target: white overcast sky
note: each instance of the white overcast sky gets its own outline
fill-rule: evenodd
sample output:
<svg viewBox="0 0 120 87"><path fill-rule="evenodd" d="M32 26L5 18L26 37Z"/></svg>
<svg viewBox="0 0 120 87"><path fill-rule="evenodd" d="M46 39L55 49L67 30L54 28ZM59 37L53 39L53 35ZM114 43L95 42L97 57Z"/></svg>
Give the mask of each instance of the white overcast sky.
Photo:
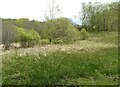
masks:
<svg viewBox="0 0 120 87"><path fill-rule="evenodd" d="M45 11L47 8L50 1L51 0L0 0L0 18L29 18L31 20L38 20L42 21L44 18ZM65 17L72 18L75 16L77 16L79 11L80 11L81 7L81 3L84 2L110 2L115 0L57 0L60 6L61 12L62 12L61 16Z"/></svg>

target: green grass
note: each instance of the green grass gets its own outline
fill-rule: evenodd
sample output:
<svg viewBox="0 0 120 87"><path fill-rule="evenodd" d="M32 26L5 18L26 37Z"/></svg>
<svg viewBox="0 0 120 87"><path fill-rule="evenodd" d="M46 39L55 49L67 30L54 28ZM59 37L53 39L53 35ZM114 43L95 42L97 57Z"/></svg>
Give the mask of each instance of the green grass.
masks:
<svg viewBox="0 0 120 87"><path fill-rule="evenodd" d="M92 78L100 84L105 84L105 82L102 83L102 79L104 79L106 80L106 84L110 85L111 84L117 84L117 79L116 79L118 71L117 66L118 63L117 48L110 48L108 49L104 49L94 53L90 52L85 53L73 53L69 54L65 52L58 52L52 53L47 56L40 55L38 56L20 56L14 55L8 58L4 58L4 63L3 61L4 66L3 71L3 84L44 84L48 85L47 84L70 84L69 81L71 81L73 78L77 83L78 84L85 84L84 81L85 80L90 82L86 83L90 85L92 84L89 79ZM111 79L109 79L105 77L109 77ZM111 80L111 82L108 81ZM66 80L69 79L68 81Z"/></svg>
<svg viewBox="0 0 120 87"><path fill-rule="evenodd" d="M82 46L84 50L77 50L77 49L66 51L67 50L63 51L58 50L50 52L47 52L47 55L41 54L42 51L34 51L38 53L33 55L30 55L33 51L30 54L20 55L19 50L17 50L14 52L10 54L9 52L3 55L3 85L111 85L118 84L118 50L116 42L117 42L116 35L117 34L113 32L112 34L101 33L101 37L100 34L91 34L90 39L91 37L91 42L87 41L82 41L78 43L77 41L77 45L76 47L78 48ZM48 47L46 51L51 50L56 47L51 47L50 45L51 48ZM110 38L113 38L114 42L110 42ZM71 47L76 45L76 44L72 44L74 45L68 45L71 49ZM65 48L67 45L65 45L61 48ZM105 34L107 35L105 38ZM43 49L42 47L40 50ZM91 48L87 50L86 49ZM94 48L95 49L91 49L92 48ZM103 43L105 44L100 44ZM105 45L108 44L107 46Z"/></svg>
<svg viewBox="0 0 120 87"><path fill-rule="evenodd" d="M90 33L90 40L97 42L103 43L107 44L106 43L118 44L118 32L98 32L100 33L96 32L92 32L94 33Z"/></svg>

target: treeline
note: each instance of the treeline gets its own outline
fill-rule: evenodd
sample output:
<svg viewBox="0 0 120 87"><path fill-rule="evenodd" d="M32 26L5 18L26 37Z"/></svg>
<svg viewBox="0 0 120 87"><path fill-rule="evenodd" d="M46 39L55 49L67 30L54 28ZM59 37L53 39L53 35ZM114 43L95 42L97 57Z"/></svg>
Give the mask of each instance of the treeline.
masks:
<svg viewBox="0 0 120 87"><path fill-rule="evenodd" d="M99 31L97 32L104 31L116 31L118 28L118 6L119 2L115 2L102 4L103 3L97 2L93 3L89 2L90 3L85 4L87 3L82 3L82 9L80 13L82 21L82 25L83 27L87 27L86 29L89 31Z"/></svg>
<svg viewBox="0 0 120 87"><path fill-rule="evenodd" d="M80 32L75 28L69 19L65 18L59 18L51 20L49 20L45 22L33 21L29 21L31 20L24 18L20 18L22 19L2 19L2 26L3 24L2 31L2 43L3 43L5 47L3 48L8 49L10 48L12 43L17 43L19 42L22 48L23 47L29 47L33 46L37 44L48 44L52 43L55 44L59 43L59 44L63 43L67 43L77 40L79 37L80 39L79 34Z"/></svg>
<svg viewBox="0 0 120 87"><path fill-rule="evenodd" d="M43 22L36 21L34 20L30 21L30 20L26 18L16 19L2 19L2 44L4 44L4 48L7 49L9 49L10 48L12 43L20 43L21 47L30 47L39 44L56 44L69 43L73 42L77 40L83 39L83 40L88 38L89 35L87 31L91 32L96 31L98 32L103 31L117 31L118 23L118 2L109 3L105 4L102 4L98 2L94 3L87 3L89 4L84 3L82 4L81 19L79 20L82 20L82 25L79 25L79 26L72 23L69 19L65 18L55 18L47 20Z"/></svg>

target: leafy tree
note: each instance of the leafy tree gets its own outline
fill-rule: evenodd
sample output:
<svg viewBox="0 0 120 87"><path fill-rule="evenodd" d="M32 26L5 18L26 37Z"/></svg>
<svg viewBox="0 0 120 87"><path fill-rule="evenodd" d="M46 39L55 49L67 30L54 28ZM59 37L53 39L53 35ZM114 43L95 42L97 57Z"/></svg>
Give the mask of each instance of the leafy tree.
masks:
<svg viewBox="0 0 120 87"><path fill-rule="evenodd" d="M32 29L36 30L39 34L40 32L40 31L43 27L44 26L44 22L41 22L33 20L31 21L30 22L31 25L29 26L31 26L29 30Z"/></svg>
<svg viewBox="0 0 120 87"><path fill-rule="evenodd" d="M21 46L24 47L28 47L33 46L38 43L39 43L40 37L38 33L39 32L37 32L34 30L30 30L28 31L23 28L17 27L17 31L16 36L17 38L16 39L19 43L20 41Z"/></svg>
<svg viewBox="0 0 120 87"><path fill-rule="evenodd" d="M63 41L64 42L72 41L76 39L78 36L77 37L78 33L78 32L67 18L60 18L53 20L49 20L45 23L44 27L41 31L41 36L42 38L46 38L50 40L51 43L53 40L53 42L58 39Z"/></svg>
<svg viewBox="0 0 120 87"><path fill-rule="evenodd" d="M20 27L24 28L28 30L31 29L31 21L30 23L29 19L25 18L20 18L22 19L17 19L15 22L18 27Z"/></svg>
<svg viewBox="0 0 120 87"><path fill-rule="evenodd" d="M103 4L99 2L91 3L91 2L87 4L85 3L82 4L82 9L81 14L82 12L81 16L82 20L82 26L87 26L87 28L90 32L91 31L95 30L99 32L105 30L103 31L108 31L117 30L118 22L117 23L118 17L118 2L107 3L103 3Z"/></svg>

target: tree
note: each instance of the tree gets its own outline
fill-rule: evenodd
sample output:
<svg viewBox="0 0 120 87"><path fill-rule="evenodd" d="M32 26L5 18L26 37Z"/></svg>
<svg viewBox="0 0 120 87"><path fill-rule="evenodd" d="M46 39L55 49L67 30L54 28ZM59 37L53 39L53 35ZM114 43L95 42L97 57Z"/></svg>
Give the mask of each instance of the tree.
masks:
<svg viewBox="0 0 120 87"><path fill-rule="evenodd" d="M44 27L41 31L41 38L48 39L51 41L49 42L53 42L55 40L59 39L65 41L63 42L71 41L75 40L77 37L78 33L77 29L75 29L73 25L71 23L67 18L57 18L59 19L50 20L45 23Z"/></svg>
<svg viewBox="0 0 120 87"><path fill-rule="evenodd" d="M20 27L24 28L28 30L31 29L31 21L30 23L29 19L25 18L20 18L22 19L17 19L15 22L18 27Z"/></svg>
<svg viewBox="0 0 120 87"><path fill-rule="evenodd" d="M50 3L48 8L50 9L46 10L45 17L46 22L48 20L52 20L58 17L60 17L58 16L62 13L61 12L59 5L56 0L51 0L49 1Z"/></svg>
<svg viewBox="0 0 120 87"><path fill-rule="evenodd" d="M39 33L40 33L40 31L43 27L44 26L44 22L41 22L33 20L31 21L30 22L30 26L31 26L29 30L32 29L33 29Z"/></svg>
<svg viewBox="0 0 120 87"><path fill-rule="evenodd" d="M117 23L118 17L118 2L107 3L103 3L103 4L99 2L91 3L91 2L87 4L83 3L82 6L82 16L81 14L82 22L82 26L85 26L86 25L88 30L91 31L95 30L99 32L104 30L105 31L112 31L113 29L115 30L118 28L115 26L118 26L118 21ZM90 29L89 27L90 25Z"/></svg>

